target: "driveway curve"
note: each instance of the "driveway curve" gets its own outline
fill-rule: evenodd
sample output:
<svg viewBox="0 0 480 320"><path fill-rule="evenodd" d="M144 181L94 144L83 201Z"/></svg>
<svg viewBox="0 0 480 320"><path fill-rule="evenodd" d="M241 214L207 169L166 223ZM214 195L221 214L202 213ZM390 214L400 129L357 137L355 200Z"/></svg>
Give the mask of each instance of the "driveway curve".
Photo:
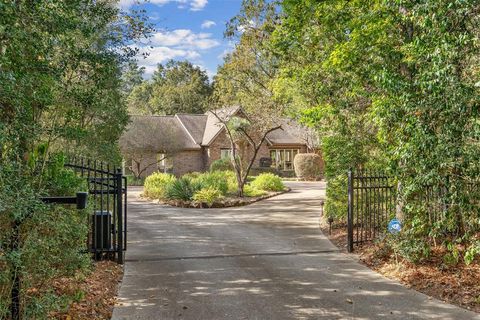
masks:
<svg viewBox="0 0 480 320"><path fill-rule="evenodd" d="M128 218L129 230L124 278L120 290L118 303L114 310L113 319L197 319L201 320L240 319L454 319L480 319L477 314L436 300L402 286L377 274L336 249L319 230L320 201L325 195L325 183L299 183L290 183L291 192L244 207L221 209L186 209L154 204L139 198L140 189L130 189Z"/></svg>

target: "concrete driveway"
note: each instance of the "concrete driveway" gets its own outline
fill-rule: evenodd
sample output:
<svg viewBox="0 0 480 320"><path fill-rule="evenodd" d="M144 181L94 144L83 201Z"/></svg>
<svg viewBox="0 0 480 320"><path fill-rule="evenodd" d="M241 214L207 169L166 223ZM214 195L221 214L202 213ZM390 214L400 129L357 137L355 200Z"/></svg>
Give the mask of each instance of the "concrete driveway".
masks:
<svg viewBox="0 0 480 320"><path fill-rule="evenodd" d="M139 189L130 190L128 219L129 229L124 279L120 289L118 305L114 308L113 319L303 319L480 319L478 315L441 302L406 288L381 276L356 262L352 257L340 253L319 230L320 199L324 197L325 187L324 183L289 183L292 192L244 207L223 209L185 209L153 204L138 198Z"/></svg>

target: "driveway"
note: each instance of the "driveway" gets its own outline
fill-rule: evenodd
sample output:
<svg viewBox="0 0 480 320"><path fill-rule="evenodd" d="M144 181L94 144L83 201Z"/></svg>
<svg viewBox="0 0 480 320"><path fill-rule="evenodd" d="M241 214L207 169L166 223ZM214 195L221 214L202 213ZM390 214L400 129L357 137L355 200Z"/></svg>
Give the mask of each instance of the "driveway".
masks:
<svg viewBox="0 0 480 320"><path fill-rule="evenodd" d="M355 261L353 257L340 253L319 230L320 200L325 196L325 185L321 183L289 183L292 192L244 207L221 209L186 209L154 204L138 198L139 188L130 190L128 218L129 229L124 279L120 288L118 305L114 308L113 319L289 319L480 319L478 315L441 302L406 288L373 272Z"/></svg>

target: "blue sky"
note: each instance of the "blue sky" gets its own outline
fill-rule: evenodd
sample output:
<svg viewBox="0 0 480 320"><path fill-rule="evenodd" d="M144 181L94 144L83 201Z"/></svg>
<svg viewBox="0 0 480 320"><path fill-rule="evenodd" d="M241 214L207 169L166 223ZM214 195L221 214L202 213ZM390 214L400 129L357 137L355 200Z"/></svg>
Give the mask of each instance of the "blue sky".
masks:
<svg viewBox="0 0 480 320"><path fill-rule="evenodd" d="M156 67L156 63L164 63L170 59L179 60L188 60L206 70L210 78L215 74L218 65L222 63L224 54L233 49L233 43L223 37L226 22L240 11L241 0L151 0L146 3L136 4L136 0L120 0L120 6L125 10L136 8L144 8L147 12L150 22L154 24L156 31L148 41L143 44L136 44L142 51L150 53L146 59L138 58L139 65L145 67L146 77L150 77Z"/></svg>

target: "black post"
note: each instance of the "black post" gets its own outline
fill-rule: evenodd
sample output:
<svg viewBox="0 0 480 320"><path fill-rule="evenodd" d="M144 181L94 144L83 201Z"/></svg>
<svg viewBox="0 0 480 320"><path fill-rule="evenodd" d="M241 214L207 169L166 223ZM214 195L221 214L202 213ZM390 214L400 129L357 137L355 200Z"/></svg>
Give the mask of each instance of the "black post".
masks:
<svg viewBox="0 0 480 320"><path fill-rule="evenodd" d="M353 251L353 207L354 203L353 190L353 176L354 174L352 169L349 169L348 174L348 205L347 226L347 235L348 245L347 249L349 253Z"/></svg>
<svg viewBox="0 0 480 320"><path fill-rule="evenodd" d="M20 279L19 270L12 268L11 272L13 272L12 277L11 305L11 320L20 320ZM20 242L19 229L20 225L19 220L15 219L12 225L11 248L12 252L18 251L20 246L19 240Z"/></svg>
<svg viewBox="0 0 480 320"><path fill-rule="evenodd" d="M120 168L118 168L116 173L115 173L117 193L117 233L118 231L117 238L117 256L119 265L124 263L123 250L123 203L122 205L123 200L122 195L123 197L123 185L122 172Z"/></svg>

